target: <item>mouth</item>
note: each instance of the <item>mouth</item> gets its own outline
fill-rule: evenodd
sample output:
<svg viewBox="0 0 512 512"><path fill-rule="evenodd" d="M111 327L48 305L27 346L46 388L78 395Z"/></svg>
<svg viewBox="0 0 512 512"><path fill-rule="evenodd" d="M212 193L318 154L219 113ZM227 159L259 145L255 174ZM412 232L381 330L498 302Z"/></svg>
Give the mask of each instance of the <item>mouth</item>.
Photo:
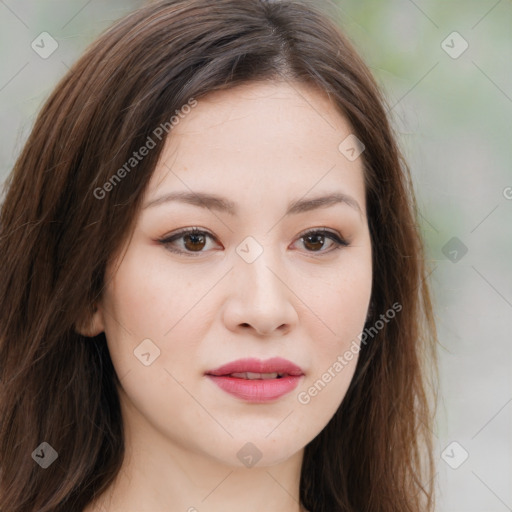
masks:
<svg viewBox="0 0 512 512"><path fill-rule="evenodd" d="M249 380L261 380L278 379L289 376L289 374L284 372L280 373L276 372L272 373L261 373L245 372L240 373L233 373L226 375L220 375L222 376L242 379Z"/></svg>
<svg viewBox="0 0 512 512"><path fill-rule="evenodd" d="M232 362L210 371L204 374L222 390L231 395L246 402L260 403L276 400L292 391L299 383L304 374L301 368L288 360L280 358L275 358L264 361L253 359L243 359Z"/></svg>
<svg viewBox="0 0 512 512"><path fill-rule="evenodd" d="M297 365L286 359L276 357L264 361L254 358L236 360L209 371L205 374L216 376L232 376L237 378L252 379L269 379L282 378L288 376L298 376L303 375L302 369Z"/></svg>

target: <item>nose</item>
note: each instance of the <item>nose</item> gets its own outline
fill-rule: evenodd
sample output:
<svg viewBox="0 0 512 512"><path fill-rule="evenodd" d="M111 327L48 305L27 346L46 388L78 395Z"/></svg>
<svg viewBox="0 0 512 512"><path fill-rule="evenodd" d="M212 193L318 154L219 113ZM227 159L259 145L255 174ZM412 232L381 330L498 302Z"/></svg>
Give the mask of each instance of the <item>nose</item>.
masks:
<svg viewBox="0 0 512 512"><path fill-rule="evenodd" d="M291 330L298 320L298 316L293 302L297 299L289 283L289 275L286 271L284 265L271 255L272 250L266 247L262 254L250 264L241 258L236 256L230 279L229 292L223 313L223 320L227 328L232 331L253 330L258 336L284 335Z"/></svg>

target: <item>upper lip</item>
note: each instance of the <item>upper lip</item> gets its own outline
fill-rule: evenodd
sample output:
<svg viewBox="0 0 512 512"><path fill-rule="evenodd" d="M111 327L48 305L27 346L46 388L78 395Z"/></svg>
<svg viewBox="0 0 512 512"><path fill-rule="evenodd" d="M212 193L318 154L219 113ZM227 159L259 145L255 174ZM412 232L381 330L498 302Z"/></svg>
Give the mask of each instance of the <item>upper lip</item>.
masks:
<svg viewBox="0 0 512 512"><path fill-rule="evenodd" d="M297 365L288 360L278 357L264 360L253 358L241 359L230 362L215 369L207 371L206 374L209 375L218 376L229 375L233 373L242 373L246 372L257 373L277 373L298 376L303 375L302 369Z"/></svg>

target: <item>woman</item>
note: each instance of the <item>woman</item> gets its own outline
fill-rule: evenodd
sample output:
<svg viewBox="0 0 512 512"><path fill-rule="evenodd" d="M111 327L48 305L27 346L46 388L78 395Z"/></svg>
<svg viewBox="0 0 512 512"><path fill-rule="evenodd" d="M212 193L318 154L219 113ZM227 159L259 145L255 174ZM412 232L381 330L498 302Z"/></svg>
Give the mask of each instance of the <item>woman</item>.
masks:
<svg viewBox="0 0 512 512"><path fill-rule="evenodd" d="M369 71L333 22L313 7L293 1L175 0L154 3L125 17L98 39L60 82L42 110L11 175L1 213L0 347L2 384L0 437L1 511L278 511L433 511L433 464L427 368L435 362L435 329L409 172L391 132L382 98Z"/></svg>

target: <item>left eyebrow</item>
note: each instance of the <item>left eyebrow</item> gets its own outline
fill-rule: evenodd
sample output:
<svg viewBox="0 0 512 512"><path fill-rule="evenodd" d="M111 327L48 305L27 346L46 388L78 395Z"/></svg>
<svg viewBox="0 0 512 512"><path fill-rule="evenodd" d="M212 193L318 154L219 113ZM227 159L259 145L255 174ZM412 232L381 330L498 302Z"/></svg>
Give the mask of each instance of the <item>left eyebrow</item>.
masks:
<svg viewBox="0 0 512 512"><path fill-rule="evenodd" d="M172 201L176 201L200 207L227 213L233 216L237 216L239 211L237 205L229 199L213 194L201 192L191 192L184 191L169 193L147 202L143 207L143 209ZM363 215L362 209L356 199L351 196L341 192L337 192L323 196L316 197L309 199L298 199L289 203L285 216L303 213L317 209L329 207L338 204L346 204L355 210L361 215Z"/></svg>

